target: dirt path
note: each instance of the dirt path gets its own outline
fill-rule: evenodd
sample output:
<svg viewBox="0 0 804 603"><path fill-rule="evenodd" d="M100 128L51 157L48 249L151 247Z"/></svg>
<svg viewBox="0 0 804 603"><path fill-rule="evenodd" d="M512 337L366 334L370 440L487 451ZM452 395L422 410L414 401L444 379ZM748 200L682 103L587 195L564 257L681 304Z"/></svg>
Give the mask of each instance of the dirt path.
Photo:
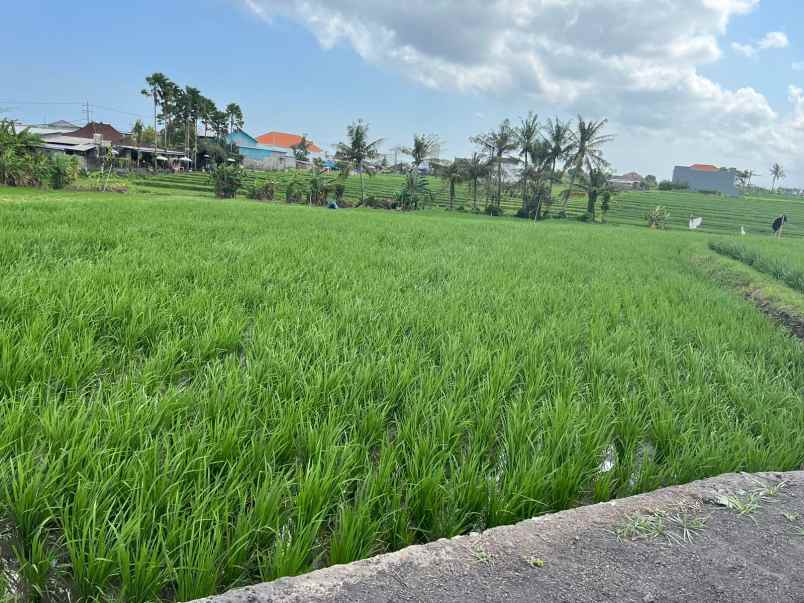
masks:
<svg viewBox="0 0 804 603"><path fill-rule="evenodd" d="M654 601L804 601L804 471L781 474L731 474L616 501L566 511L463 537L417 546L348 565L328 568L299 577L279 580L202 600L206 603L328 602L623 601L649 602Z"/></svg>

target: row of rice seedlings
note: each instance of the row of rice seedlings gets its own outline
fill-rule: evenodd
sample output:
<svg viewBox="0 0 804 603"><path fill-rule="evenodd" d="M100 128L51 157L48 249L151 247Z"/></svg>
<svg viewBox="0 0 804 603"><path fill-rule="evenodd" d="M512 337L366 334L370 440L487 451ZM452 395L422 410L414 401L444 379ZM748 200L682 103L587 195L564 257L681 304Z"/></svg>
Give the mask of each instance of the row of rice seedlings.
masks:
<svg viewBox="0 0 804 603"><path fill-rule="evenodd" d="M756 241L748 242L725 240L715 240L708 243L711 249L722 255L728 256L771 276L798 291L804 293L804 245L795 240L769 241Z"/></svg>

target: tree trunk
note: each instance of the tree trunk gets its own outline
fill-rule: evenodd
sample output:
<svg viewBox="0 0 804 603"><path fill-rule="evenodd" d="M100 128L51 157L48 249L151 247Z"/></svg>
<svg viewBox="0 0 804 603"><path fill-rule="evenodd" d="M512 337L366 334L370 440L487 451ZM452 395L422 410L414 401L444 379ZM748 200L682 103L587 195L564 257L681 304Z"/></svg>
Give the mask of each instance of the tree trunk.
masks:
<svg viewBox="0 0 804 603"><path fill-rule="evenodd" d="M525 155L525 160L523 178L523 190L522 205L522 209L525 210L527 205L528 179L528 173L527 175L528 167L528 160L527 149Z"/></svg>
<svg viewBox="0 0 804 603"><path fill-rule="evenodd" d="M361 205L365 205L364 177L363 172L363 171L364 170L360 169L360 173L361 195Z"/></svg>
<svg viewBox="0 0 804 603"><path fill-rule="evenodd" d="M592 190L588 192L587 208L587 212L590 216L593 222L594 221L595 213L595 207L598 194L596 190Z"/></svg>
<svg viewBox="0 0 804 603"><path fill-rule="evenodd" d="M477 212L477 195L478 179L475 177L473 180L473 206L474 212Z"/></svg>
<svg viewBox="0 0 804 603"><path fill-rule="evenodd" d="M580 168L576 167L573 171L568 189L565 192L564 197L564 201L562 205L561 216L566 218L566 213L569 202L570 197L576 181L578 172Z"/></svg>
<svg viewBox="0 0 804 603"><path fill-rule="evenodd" d="M502 177L502 157L500 156L498 160L498 174L497 197L497 208L500 209L501 205L501 199Z"/></svg>
<svg viewBox="0 0 804 603"><path fill-rule="evenodd" d="M450 211L454 210L453 209L454 200L455 188L455 183L452 181L450 181L449 186L449 203Z"/></svg>

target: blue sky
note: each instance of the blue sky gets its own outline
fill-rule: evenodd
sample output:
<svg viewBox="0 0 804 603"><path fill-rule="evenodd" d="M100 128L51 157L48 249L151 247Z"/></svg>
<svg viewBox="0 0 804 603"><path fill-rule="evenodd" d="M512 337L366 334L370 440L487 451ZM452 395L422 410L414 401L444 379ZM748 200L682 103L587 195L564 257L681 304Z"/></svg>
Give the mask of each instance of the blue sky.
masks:
<svg viewBox="0 0 804 603"><path fill-rule="evenodd" d="M504 118L518 119L532 109L542 116L608 118L617 137L606 153L617 171L635 170L668 178L675 163L707 162L765 171L774 160L788 168L787 185L804 185L804 92L804 49L794 26L804 21L804 3L797 0L665 0L663 11L648 0L595 0L579 3L544 0L409 0L400 7L389 0L204 0L192 2L67 2L34 1L7 3L0 26L1 109L5 115L26 121L83 120L80 102L89 101L95 118L127 129L137 116L149 119L150 102L139 94L146 75L159 70L180 84L194 85L221 105L238 101L246 115L246 130L256 135L269 130L305 132L326 149L342 138L346 125L359 116L370 122L373 135L386 139L386 148L408 143L414 132L435 133L444 141L444 156L463 155L472 150L467 137L491 128Z"/></svg>

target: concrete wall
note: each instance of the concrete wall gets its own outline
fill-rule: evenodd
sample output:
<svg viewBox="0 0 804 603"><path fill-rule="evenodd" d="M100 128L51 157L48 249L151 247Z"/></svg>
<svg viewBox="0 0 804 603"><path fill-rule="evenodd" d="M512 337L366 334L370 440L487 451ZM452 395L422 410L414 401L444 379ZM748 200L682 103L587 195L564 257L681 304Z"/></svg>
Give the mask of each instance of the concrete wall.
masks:
<svg viewBox="0 0 804 603"><path fill-rule="evenodd" d="M275 154L270 156L259 159L248 157L244 155L243 166L249 169L273 171L289 169L294 169L296 165L295 157L279 154ZM244 149L241 149L241 154Z"/></svg>
<svg viewBox="0 0 804 603"><path fill-rule="evenodd" d="M695 170L685 166L675 166L673 174L673 183L678 184L687 183L690 191L716 191L728 196L738 196L739 193L736 187L736 173L729 171L724 171L710 172Z"/></svg>

